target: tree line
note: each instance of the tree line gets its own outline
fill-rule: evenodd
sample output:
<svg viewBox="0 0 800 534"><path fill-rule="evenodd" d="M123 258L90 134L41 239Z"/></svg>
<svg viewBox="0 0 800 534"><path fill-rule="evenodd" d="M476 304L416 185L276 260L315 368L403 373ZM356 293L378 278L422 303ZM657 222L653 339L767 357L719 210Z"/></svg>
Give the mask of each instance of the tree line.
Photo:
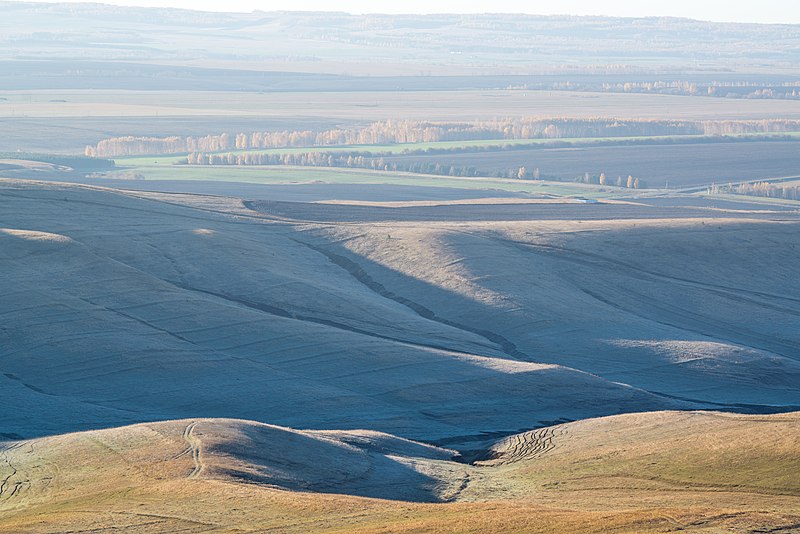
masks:
<svg viewBox="0 0 800 534"><path fill-rule="evenodd" d="M761 81L726 81L692 82L684 80L622 81L614 82L585 81L562 81L519 84L506 86L507 90L574 91L620 93L641 93L675 95L721 97L743 99L800 99L800 82L795 81L774 83L767 80Z"/></svg>
<svg viewBox="0 0 800 534"><path fill-rule="evenodd" d="M800 200L800 185L794 184L771 183L766 181L761 182L723 185L714 185L709 188L709 194L715 194L719 193L728 194L734 194L763 197L793 200Z"/></svg>
<svg viewBox="0 0 800 534"><path fill-rule="evenodd" d="M333 146L426 143L450 141L579 138L604 138L648 136L695 135L733 135L800 131L800 121L778 119L754 120L698 121L550 118L519 118L477 121L451 122L396 120L379 121L360 127L332 129L316 132L310 130L239 133L234 134L224 133L199 137L138 137L130 136L105 139L86 147L85 156L104 158L145 155L224 152L231 150L244 150Z"/></svg>
<svg viewBox="0 0 800 534"><path fill-rule="evenodd" d="M190 153L184 163L192 165L257 166L273 166L278 165L295 166L359 168L380 171L388 171L468 177L481 176L475 167L444 165L438 163L416 162L386 162L383 156L388 156L392 153L386 152L377 154L366 152L311 152L275 154L251 152L218 154L208 153Z"/></svg>
<svg viewBox="0 0 800 534"><path fill-rule="evenodd" d="M89 172L106 170L115 167L114 161L106 159L100 159L77 155L66 155L42 153L20 152L0 152L0 159L20 160L24 160L40 162L69 167L77 171L82 171Z"/></svg>
<svg viewBox="0 0 800 534"><path fill-rule="evenodd" d="M352 151L348 152L332 152L311 151L290 153L265 153L251 152L218 154L193 152L188 155L184 163L189 165L254 166L299 166L356 168L373 170L460 177L486 177L475 166L461 166L422 161L401 162L395 161L387 162L383 157L394 155L389 152L377 153ZM573 180L581 183L622 187L634 189L647 188L646 182L629 175L626 179L621 176L615 178L607 178L605 173L595 174L586 173ZM548 176L543 178L538 167L529 170L524 165L503 171L495 171L491 177L525 180L534 180L547 179L562 182L562 177Z"/></svg>

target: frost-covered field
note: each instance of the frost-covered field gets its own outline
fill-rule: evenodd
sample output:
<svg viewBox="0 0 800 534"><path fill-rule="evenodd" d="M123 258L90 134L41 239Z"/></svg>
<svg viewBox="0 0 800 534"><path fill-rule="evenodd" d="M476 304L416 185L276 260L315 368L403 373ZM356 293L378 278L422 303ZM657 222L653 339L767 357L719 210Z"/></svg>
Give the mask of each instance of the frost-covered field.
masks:
<svg viewBox="0 0 800 534"><path fill-rule="evenodd" d="M60 501L69 487L83 495L62 519L85 525L115 525L111 508L128 515L133 502L115 500L126 465L140 474L125 483L130 495L158 494L171 488L188 497L194 491L216 502L224 485L248 506L285 495L264 488L313 492L316 499L375 497L404 501L528 500L531 484L564 483L598 469L612 477L615 463L558 477L530 479L503 471L507 456L521 466L563 446L581 458L588 441L565 441L562 422L624 413L708 409L756 413L792 410L800 404L800 286L797 279L798 213L755 203L712 208L610 201L584 205L570 199L444 199L410 202L269 203L214 196L137 192L22 180L1 180L0 189L0 363L2 447L0 513L20 530L38 531L29 514ZM618 432L641 445L630 429L653 424L665 431L656 449L668 449L669 435L685 435L684 418L644 414ZM196 520L214 526L234 525L186 504L180 518L144 505L166 528ZM796 487L758 483L780 496L774 509L796 514ZM765 423L784 420L777 416L763 423L783 447L796 438ZM650 479L681 479L682 456L668 473L655 470ZM738 521L760 524L750 495ZM760 418L724 432L743 440ZM627 459L626 469L643 469L646 447ZM702 474L708 487L727 487L710 466ZM771 471L748 456L747 467L762 481ZM87 489L101 465L113 465L94 491ZM94 519L80 519L80 505L105 510ZM302 466L305 458L318 458L333 471ZM314 514L285 511L278 525ZM104 450L116 450L125 464L108 463ZM276 427L204 418L230 418L280 425ZM322 520L342 524L339 515L321 510ZM123 430L125 424L180 420ZM116 430L69 436L71 432L112 427ZM786 516L768 515L766 525L781 525ZM534 429L514 442L501 438ZM222 464L202 463L219 452ZM129 523L147 531L140 515ZM791 448L774 453L797 459ZM676 506L690 506L684 493ZM396 513L395 504L377 514ZM557 513L553 525L567 525Z"/></svg>

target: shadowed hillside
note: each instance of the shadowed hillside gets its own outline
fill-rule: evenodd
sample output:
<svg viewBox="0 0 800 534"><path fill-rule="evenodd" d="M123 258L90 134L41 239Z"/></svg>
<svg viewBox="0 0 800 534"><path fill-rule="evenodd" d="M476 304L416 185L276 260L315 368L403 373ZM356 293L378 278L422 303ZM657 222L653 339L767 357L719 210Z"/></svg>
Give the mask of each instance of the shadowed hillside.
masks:
<svg viewBox="0 0 800 534"><path fill-rule="evenodd" d="M485 432L510 433L558 421L636 411L719 406L752 411L787 409L798 404L798 326L795 227L789 212L698 210L698 220L664 218L689 209L613 204L598 205L608 218L632 208L639 218L629 221L545 220L556 204L497 204L488 223L477 209L471 221L462 205L445 206L437 223L312 224L266 218L231 199L122 192L67 185L6 181L0 194L0 262L3 268L0 337L2 377L11 403L0 414L5 435L26 437L192 415L254 419L305 428L369 428L470 450ZM562 204L568 216L593 218L594 205ZM497 222L507 208L518 214L521 206L528 210L528 221ZM35 418L42 407L59 405L47 419ZM749 239L760 253L744 252L739 245ZM318 205L296 204L312 217Z"/></svg>
<svg viewBox="0 0 800 534"><path fill-rule="evenodd" d="M194 414L270 420L280 424L316 428L372 428L412 438L434 440L493 432L512 432L558 420L653 409L696 407L700 404L671 399L574 369L546 363L545 355L514 352L500 334L430 319L400 302L378 294L328 258L317 239L300 226L175 205L172 198L141 199L117 192L81 187L8 182L2 193L2 302L0 310L5 319L0 336L3 379L15 402L0 413L5 433L26 437L149 420L188 417ZM55 402L63 406L44 421L31 416Z"/></svg>

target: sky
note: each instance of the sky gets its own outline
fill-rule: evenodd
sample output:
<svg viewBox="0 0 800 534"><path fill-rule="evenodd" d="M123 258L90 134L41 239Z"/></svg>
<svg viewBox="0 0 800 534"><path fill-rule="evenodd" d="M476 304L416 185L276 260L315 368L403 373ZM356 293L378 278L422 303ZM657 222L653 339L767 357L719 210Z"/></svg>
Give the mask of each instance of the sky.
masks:
<svg viewBox="0 0 800 534"><path fill-rule="evenodd" d="M249 12L255 10L269 11L284 10L344 11L352 13L477 13L497 12L512 13L629 16L671 16L720 21L800 24L800 0L760 0L756 2L729 0L601 0L491 0L391 0L387 1L345 0L271 0L267 1L247 0L196 0L190 1L168 0L93 0L98 2L120 5L175 7L213 11L232 11ZM45 0L53 3L60 0Z"/></svg>

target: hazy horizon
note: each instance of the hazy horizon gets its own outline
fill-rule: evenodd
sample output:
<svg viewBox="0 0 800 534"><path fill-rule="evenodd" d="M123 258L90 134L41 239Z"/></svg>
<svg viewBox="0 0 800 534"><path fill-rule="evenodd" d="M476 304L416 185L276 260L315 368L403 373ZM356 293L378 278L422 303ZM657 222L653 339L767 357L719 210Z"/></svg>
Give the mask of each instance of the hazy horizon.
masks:
<svg viewBox="0 0 800 534"><path fill-rule="evenodd" d="M379 10L372 2L360 0L346 0L332 4L321 0L308 0L296 2L280 1L272 2L267 6L254 0L234 0L222 4L209 0L199 0L190 4L176 0L112 0L96 2L88 2L80 0L38 0L42 3L97 3L122 6L141 7L164 7L203 11L229 12L276 11L313 11L346 12L354 14L428 14L521 13L535 15L605 16L614 17L676 17L719 22L800 24L800 5L787 6L782 0L767 0L755 6L751 4L733 5L728 2L717 1L700 3L687 0L676 0L665 7L662 3L631 6L629 2L614 0L598 5L587 0L567 0L554 5L511 0L488 3L481 1L448 1L432 3L419 0L381 2Z"/></svg>

